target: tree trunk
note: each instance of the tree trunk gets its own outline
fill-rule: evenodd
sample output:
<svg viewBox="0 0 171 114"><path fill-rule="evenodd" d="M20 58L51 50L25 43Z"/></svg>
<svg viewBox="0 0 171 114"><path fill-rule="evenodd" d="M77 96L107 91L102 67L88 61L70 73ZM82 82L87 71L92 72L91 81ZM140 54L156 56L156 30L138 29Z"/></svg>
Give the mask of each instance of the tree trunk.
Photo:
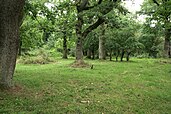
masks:
<svg viewBox="0 0 171 114"><path fill-rule="evenodd" d="M64 33L63 42L63 57L61 58L65 59L69 58L67 57L68 53L67 44L67 40L66 33Z"/></svg>
<svg viewBox="0 0 171 114"><path fill-rule="evenodd" d="M116 61L118 61L118 58L120 54L120 53L119 49L116 54Z"/></svg>
<svg viewBox="0 0 171 114"><path fill-rule="evenodd" d="M92 58L94 61L95 57L95 47L94 44L91 52L92 52Z"/></svg>
<svg viewBox="0 0 171 114"><path fill-rule="evenodd" d="M16 63L17 53L18 55L19 39L19 27L21 23L22 17L22 12L24 4L24 0L0 0L0 79L1 77L0 83L0 87L5 88L9 88L13 85L12 81Z"/></svg>
<svg viewBox="0 0 171 114"><path fill-rule="evenodd" d="M91 49L88 49L87 52L87 58L90 59L91 59Z"/></svg>
<svg viewBox="0 0 171 114"><path fill-rule="evenodd" d="M81 62L79 61L83 61L83 38L84 40L82 33L83 19L82 14L81 16L79 9L78 12L78 19L76 25L76 33L77 37L76 46L76 61Z"/></svg>
<svg viewBox="0 0 171 114"><path fill-rule="evenodd" d="M50 32L45 29L43 29L43 40L45 44L47 43L50 36Z"/></svg>
<svg viewBox="0 0 171 114"><path fill-rule="evenodd" d="M132 52L127 52L127 55L126 60L129 61L129 57L131 53Z"/></svg>
<svg viewBox="0 0 171 114"><path fill-rule="evenodd" d="M169 58L171 58L171 41L169 44Z"/></svg>
<svg viewBox="0 0 171 114"><path fill-rule="evenodd" d="M170 52L170 38L171 34L169 29L166 29L165 31L165 35L164 48L164 57L168 58L170 55L169 56Z"/></svg>
<svg viewBox="0 0 171 114"><path fill-rule="evenodd" d="M105 46L105 26L104 22L101 26L101 28L102 32L100 37L99 38L99 59L101 60L105 60L106 59Z"/></svg>
<svg viewBox="0 0 171 114"><path fill-rule="evenodd" d="M122 48L121 57L121 61L123 61L124 56L125 52Z"/></svg>
<svg viewBox="0 0 171 114"><path fill-rule="evenodd" d="M78 38L77 40L76 47L76 60L83 60L83 50L82 52L83 47L82 42L82 38Z"/></svg>
<svg viewBox="0 0 171 114"><path fill-rule="evenodd" d="M110 50L110 61L112 61L112 50Z"/></svg>
<svg viewBox="0 0 171 114"><path fill-rule="evenodd" d="M18 53L19 56L21 56L22 50L22 42L20 38L19 48Z"/></svg>

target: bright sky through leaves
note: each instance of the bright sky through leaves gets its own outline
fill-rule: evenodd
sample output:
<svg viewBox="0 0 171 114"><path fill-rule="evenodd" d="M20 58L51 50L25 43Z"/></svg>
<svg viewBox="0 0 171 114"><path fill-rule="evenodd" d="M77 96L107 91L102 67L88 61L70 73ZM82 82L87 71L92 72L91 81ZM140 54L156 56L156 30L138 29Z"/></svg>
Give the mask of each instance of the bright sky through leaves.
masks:
<svg viewBox="0 0 171 114"><path fill-rule="evenodd" d="M140 11L141 7L142 4L144 0L126 0L128 1L124 1L125 5L125 6L130 12L135 13L136 11Z"/></svg>
<svg viewBox="0 0 171 114"><path fill-rule="evenodd" d="M124 5L128 10L134 14L137 12L135 11L140 11L141 9L141 5L142 5L144 0L126 0L125 2L124 0ZM139 15L139 17L137 14L138 18L137 17L138 21L143 22L145 22L145 17L147 16L143 15Z"/></svg>

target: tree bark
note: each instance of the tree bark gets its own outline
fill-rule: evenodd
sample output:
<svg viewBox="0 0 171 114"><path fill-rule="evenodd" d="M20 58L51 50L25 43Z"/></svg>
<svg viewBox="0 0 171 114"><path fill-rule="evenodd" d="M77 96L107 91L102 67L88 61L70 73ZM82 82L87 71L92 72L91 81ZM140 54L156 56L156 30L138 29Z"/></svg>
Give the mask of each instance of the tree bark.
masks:
<svg viewBox="0 0 171 114"><path fill-rule="evenodd" d="M116 55L116 61L118 61L118 58L120 54L120 50L118 48Z"/></svg>
<svg viewBox="0 0 171 114"><path fill-rule="evenodd" d="M101 26L102 33L101 34L99 38L99 59L101 60L105 60L106 59L105 46L105 25L104 22Z"/></svg>
<svg viewBox="0 0 171 114"><path fill-rule="evenodd" d="M129 59L131 52L127 52L126 60L129 61Z"/></svg>
<svg viewBox="0 0 171 114"><path fill-rule="evenodd" d="M45 29L43 31L43 40L45 44L47 43L50 36L50 32Z"/></svg>
<svg viewBox="0 0 171 114"><path fill-rule="evenodd" d="M92 52L92 58L94 61L95 57L95 49L93 47Z"/></svg>
<svg viewBox="0 0 171 114"><path fill-rule="evenodd" d="M169 44L169 58L171 58L171 41Z"/></svg>
<svg viewBox="0 0 171 114"><path fill-rule="evenodd" d="M90 59L91 59L91 49L88 49L87 52L87 58Z"/></svg>
<svg viewBox="0 0 171 114"><path fill-rule="evenodd" d="M110 51L110 61L112 61L112 48Z"/></svg>
<svg viewBox="0 0 171 114"><path fill-rule="evenodd" d="M83 22L83 18L79 13L78 11L78 18L76 26L76 33L77 37L76 46L76 60L78 61L82 61L83 59L83 41L82 30Z"/></svg>
<svg viewBox="0 0 171 114"><path fill-rule="evenodd" d="M169 58L170 56L170 52L171 54L170 49L170 42L171 32L170 34L171 30L167 29L165 31L165 35L164 48L164 57Z"/></svg>
<svg viewBox="0 0 171 114"><path fill-rule="evenodd" d="M18 55L21 56L22 52L22 42L20 38L19 48L18 51Z"/></svg>
<svg viewBox="0 0 171 114"><path fill-rule="evenodd" d="M25 0L0 0L0 79L0 87L5 88L10 88L13 84L12 80L16 64L16 60L18 52L19 40L19 27L21 23L22 19L22 12L24 5Z"/></svg>
<svg viewBox="0 0 171 114"><path fill-rule="evenodd" d="M124 56L125 52L123 48L121 54L121 61L123 61Z"/></svg>
<svg viewBox="0 0 171 114"><path fill-rule="evenodd" d="M68 53L67 44L67 39L66 32L64 33L63 42L63 57L61 58L65 59L69 58L67 57Z"/></svg>

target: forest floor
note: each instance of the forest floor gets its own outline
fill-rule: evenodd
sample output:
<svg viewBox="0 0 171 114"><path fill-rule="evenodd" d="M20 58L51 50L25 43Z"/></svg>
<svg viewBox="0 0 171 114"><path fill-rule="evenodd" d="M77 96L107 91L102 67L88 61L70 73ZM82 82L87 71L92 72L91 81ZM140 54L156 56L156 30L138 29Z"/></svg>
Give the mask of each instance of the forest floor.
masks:
<svg viewBox="0 0 171 114"><path fill-rule="evenodd" d="M69 65L75 61L73 59L65 60L60 59L55 63L48 64L42 65L31 65L17 64L14 80L16 85L13 89L6 91L0 91L0 114L67 114L115 114L113 113L120 114L171 114L171 61L163 59L134 59L130 62L122 62L91 60L87 60L85 61L94 65L93 69L89 68L74 68Z"/></svg>

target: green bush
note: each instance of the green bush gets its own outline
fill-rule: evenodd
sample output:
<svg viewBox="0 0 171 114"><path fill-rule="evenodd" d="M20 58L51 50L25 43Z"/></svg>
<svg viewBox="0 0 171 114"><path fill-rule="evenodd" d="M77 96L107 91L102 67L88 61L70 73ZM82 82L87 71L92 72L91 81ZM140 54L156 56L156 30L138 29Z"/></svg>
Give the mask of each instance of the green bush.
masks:
<svg viewBox="0 0 171 114"><path fill-rule="evenodd" d="M51 49L50 51L49 49L50 57L54 57L54 58L58 57L62 57L62 53L61 52L57 52L57 50L55 49Z"/></svg>

